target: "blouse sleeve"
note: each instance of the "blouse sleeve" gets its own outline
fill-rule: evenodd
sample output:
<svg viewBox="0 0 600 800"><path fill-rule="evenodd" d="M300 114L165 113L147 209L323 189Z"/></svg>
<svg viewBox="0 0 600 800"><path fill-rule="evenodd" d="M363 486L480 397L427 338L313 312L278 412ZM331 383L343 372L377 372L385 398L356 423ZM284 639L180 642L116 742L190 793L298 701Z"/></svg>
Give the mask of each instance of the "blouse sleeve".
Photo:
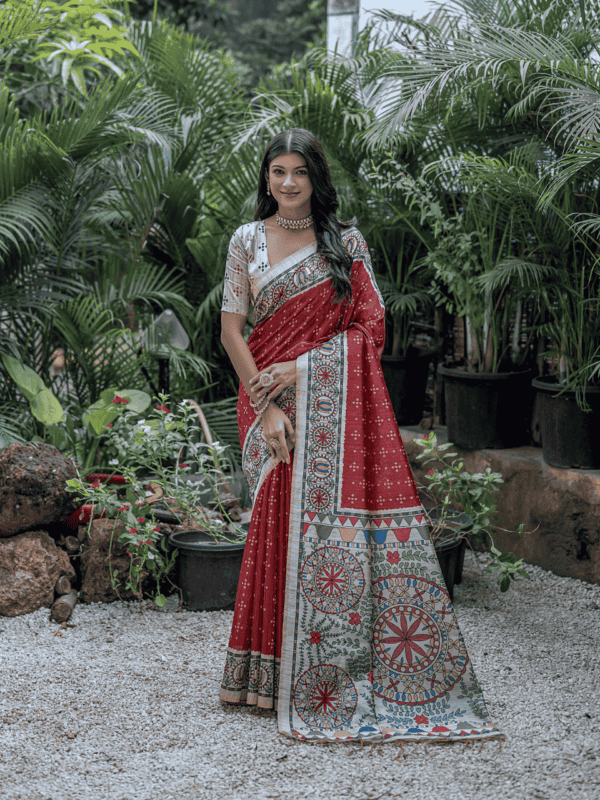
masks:
<svg viewBox="0 0 600 800"><path fill-rule="evenodd" d="M237 232L231 237L226 263L222 311L247 316L249 308L250 290L248 272L248 255Z"/></svg>

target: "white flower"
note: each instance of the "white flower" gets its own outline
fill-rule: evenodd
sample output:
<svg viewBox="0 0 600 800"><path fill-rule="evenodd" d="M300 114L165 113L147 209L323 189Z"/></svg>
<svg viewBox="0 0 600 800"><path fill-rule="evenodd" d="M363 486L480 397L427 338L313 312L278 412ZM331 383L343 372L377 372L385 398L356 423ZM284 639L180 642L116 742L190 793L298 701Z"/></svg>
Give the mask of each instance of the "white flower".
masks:
<svg viewBox="0 0 600 800"><path fill-rule="evenodd" d="M110 459L107 463L111 466L115 466L119 464L119 460L117 459Z"/></svg>

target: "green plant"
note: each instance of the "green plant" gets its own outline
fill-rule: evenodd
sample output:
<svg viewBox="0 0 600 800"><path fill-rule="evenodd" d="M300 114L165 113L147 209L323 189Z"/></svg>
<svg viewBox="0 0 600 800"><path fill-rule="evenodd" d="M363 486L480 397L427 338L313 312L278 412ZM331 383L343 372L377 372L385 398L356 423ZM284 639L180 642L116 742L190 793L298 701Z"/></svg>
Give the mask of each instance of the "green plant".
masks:
<svg viewBox="0 0 600 800"><path fill-rule="evenodd" d="M169 397L163 394L158 397L160 403L143 418L127 401L117 403L123 410L118 420L108 426L106 438L120 440L126 424L130 430L131 452L115 448L126 457L121 462L118 457L109 461L110 466L124 477L126 486L125 502L102 481L86 482L81 477L67 481L69 491L76 492L78 499L96 505L95 513L115 519L114 533L130 554L131 562L126 588L142 599L142 583L146 569L156 582L156 603L164 604L164 597L160 592L161 582L168 578L176 554L170 556L153 514L154 507L146 504L144 482L150 474L153 487L158 487L173 504L168 507L178 515L194 519L197 525L218 540L237 541L245 537L245 532L235 524L223 502L228 486L222 458L225 448L217 442L208 444L199 440L193 406L187 401L182 401L170 410ZM100 427L112 410L106 406L96 410L96 422ZM118 590L117 572L111 570L112 587ZM201 480L190 485L185 480L188 475L194 475ZM109 560L112 553L111 537ZM116 422L121 422L120 431Z"/></svg>
<svg viewBox="0 0 600 800"><path fill-rule="evenodd" d="M436 464L427 471L428 489L437 505L435 519L427 511L431 527L431 535L434 542L450 530L454 529L457 536L462 537L472 534L481 544L489 540L491 557L487 572L497 572L498 583L502 592L507 591L512 580L518 576L530 578L524 567L522 559L518 559L513 552L502 552L495 547L493 535L496 530L497 510L494 496L503 482L502 474L491 471L489 467L482 473L469 473L464 468L464 460L455 452L447 452L453 447L453 443L438 444L437 435L433 432L416 442L424 449L416 457L425 464ZM454 520L457 503L471 520L468 529L456 527ZM525 526L521 523L517 533L522 534Z"/></svg>
<svg viewBox="0 0 600 800"><path fill-rule="evenodd" d="M596 235L600 227L600 189L597 178L599 120L595 110L600 94L597 50L600 6L597 2L575 3L564 0L453 0L423 22L389 14L398 23L397 50L376 53L357 69L374 72L387 88L381 111L366 137L373 147L390 146L408 130L427 130L431 140L442 143L438 157L428 164L423 174L436 185L438 197L452 197L454 210L444 209L447 218L459 212L466 232L473 237L479 262L470 288L486 301L474 303L476 313L465 340L477 339L474 356L481 368L494 369L532 357L535 337L540 368L544 350L553 357L560 386L577 390L581 401L585 384L598 379L600 268ZM453 305L451 283L461 266L443 246L434 258L441 256L440 288Z"/></svg>
<svg viewBox="0 0 600 800"><path fill-rule="evenodd" d="M147 573L153 578L156 588L153 598L158 606L163 606L166 600L160 588L165 580L173 586L169 576L173 569L178 550L169 551L163 535L151 514L151 508L145 500L145 487L130 474L126 478L125 501L104 482L100 481L86 482L79 477L67 481L67 490L77 494L77 499L94 505L94 513L90 517L88 528L88 537L95 515L105 515L114 521L109 546L108 556L111 585L120 598L119 589L118 570L112 566L113 543L114 535L124 545L130 560L125 589L131 592L141 601L143 597L143 581Z"/></svg>

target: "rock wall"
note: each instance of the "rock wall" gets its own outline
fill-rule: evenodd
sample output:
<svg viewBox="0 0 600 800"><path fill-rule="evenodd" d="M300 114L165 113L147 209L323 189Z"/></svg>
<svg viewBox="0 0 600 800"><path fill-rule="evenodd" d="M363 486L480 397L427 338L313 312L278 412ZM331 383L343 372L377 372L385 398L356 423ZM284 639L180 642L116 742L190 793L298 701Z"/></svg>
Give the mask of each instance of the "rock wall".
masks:
<svg viewBox="0 0 600 800"><path fill-rule="evenodd" d="M502 474L505 481L496 496L499 515L498 526L510 530L516 530L521 522L526 523L524 535L499 532L494 540L501 550L511 550L528 562L540 566L557 574L600 584L600 471L553 468L544 462L541 449L533 447L522 447L507 450L485 450L468 452L455 448L465 461L465 468L470 472L479 472L489 468ZM428 434L415 426L400 430L417 485L426 485L425 470L416 457L422 448L414 441ZM448 440L444 426L436 426L435 431L441 444Z"/></svg>

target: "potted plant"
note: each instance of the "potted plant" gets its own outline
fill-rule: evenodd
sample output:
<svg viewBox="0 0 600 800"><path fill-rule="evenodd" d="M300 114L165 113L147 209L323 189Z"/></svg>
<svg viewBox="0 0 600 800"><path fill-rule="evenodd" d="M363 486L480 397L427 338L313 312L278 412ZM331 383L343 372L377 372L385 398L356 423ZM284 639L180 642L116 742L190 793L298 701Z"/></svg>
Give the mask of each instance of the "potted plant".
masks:
<svg viewBox="0 0 600 800"><path fill-rule="evenodd" d="M108 439L114 438L112 452L121 452L123 436L129 435L131 447L124 450L128 455L121 461L112 457L109 462L125 477L126 487L124 500L109 491L108 484L97 481L90 484L80 478L68 482L69 488L114 521L115 538L126 547L131 559L131 568L124 587L141 600L146 577L154 578L156 586L153 596L157 605L163 605L165 600L161 587L176 567L184 604L191 609L228 607L235 596L245 541L246 530L236 522L240 515L231 499L231 493L223 470L221 457L225 448L213 441L200 408L193 401L184 400L171 410L167 405L169 396L159 395L159 404L143 417L134 410L124 411L119 423L108 430ZM175 522L185 522L187 530L174 532L167 541L158 523L159 511L145 497L145 478L152 474L152 485L162 490L167 510L176 509ZM199 557L210 564L201 570L203 579L199 582L197 563ZM199 441L198 418L209 441ZM113 587L118 594L118 575L112 571ZM198 492L198 484L209 493L210 498ZM199 481L185 481L186 476L195 476Z"/></svg>
<svg viewBox="0 0 600 800"><path fill-rule="evenodd" d="M427 290L428 275L421 262L429 247L428 236L419 221L419 211L408 204L403 194L404 184L398 180L399 165L393 159L377 163L377 170L369 176L371 199L369 206L373 219L372 224L361 225L371 248L376 279L386 306L386 335L386 345L381 358L382 370L396 419L399 425L418 424L422 420L430 363L439 350L435 341L422 348L415 345L419 325L431 310L432 302Z"/></svg>
<svg viewBox="0 0 600 800"><path fill-rule="evenodd" d="M446 416L449 438L466 449L505 448L528 443L533 399L530 386L533 375L531 364L534 357L535 326L526 326L526 309L535 317L537 309L532 298L531 275L514 267L514 260L531 246L530 230L535 229L535 200L525 191L507 193L501 179L506 175L491 159L462 157L444 159L423 172L446 184L460 186L460 191L454 194L455 214L444 212L429 183L417 184L413 200L422 210L423 218L432 228L434 243L424 260L432 272L430 290L436 306L454 316L464 342L463 360L438 365L438 374L444 379Z"/></svg>
<svg viewBox="0 0 600 800"><path fill-rule="evenodd" d="M487 567L487 572L496 572L501 592L507 591L512 580L518 576L529 578L521 559L511 552L502 552L495 547L493 535L496 529L497 512L494 496L503 482L502 474L492 472L489 466L483 473L469 473L464 468L464 460L455 452L449 452L454 445L450 443L439 445L436 434L432 432L427 437L415 440L424 450L416 456L426 464L432 464L426 475L429 482L425 492L434 506L425 509L430 524L431 536L451 598L455 583L460 583L467 537L473 536L480 544L489 543L491 559ZM524 524L520 524L518 532L523 534ZM456 505L461 507L462 511L456 510Z"/></svg>

